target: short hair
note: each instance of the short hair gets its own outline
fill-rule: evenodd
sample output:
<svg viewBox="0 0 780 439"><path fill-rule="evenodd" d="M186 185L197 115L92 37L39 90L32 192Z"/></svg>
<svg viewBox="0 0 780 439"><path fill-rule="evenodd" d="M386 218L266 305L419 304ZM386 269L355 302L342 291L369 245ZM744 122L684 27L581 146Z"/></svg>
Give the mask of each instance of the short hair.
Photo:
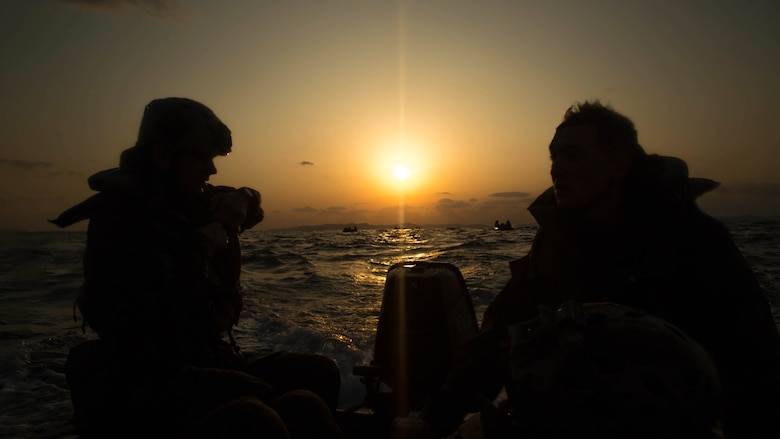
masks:
<svg viewBox="0 0 780 439"><path fill-rule="evenodd" d="M602 104L597 100L578 102L568 108L564 115L563 120L556 128L556 132L567 126L578 125L591 125L597 130L596 139L609 153L627 153L632 161L646 155L638 140L638 135L634 123L627 117L615 111L611 106Z"/></svg>

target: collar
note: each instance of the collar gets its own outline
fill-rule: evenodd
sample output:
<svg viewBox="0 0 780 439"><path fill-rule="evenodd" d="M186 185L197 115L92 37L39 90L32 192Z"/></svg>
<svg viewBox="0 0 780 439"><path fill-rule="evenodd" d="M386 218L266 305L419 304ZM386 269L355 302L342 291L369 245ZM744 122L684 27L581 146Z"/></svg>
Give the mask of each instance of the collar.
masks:
<svg viewBox="0 0 780 439"><path fill-rule="evenodd" d="M636 221L647 224L657 223L667 217L678 208L695 204L695 200L700 196L717 188L720 183L710 179L689 177L687 164L679 158L654 155L648 155L635 167L626 179L629 211L628 221ZM529 205L528 210L541 227L551 229L570 226L576 222L569 213L558 208L553 188L549 187Z"/></svg>

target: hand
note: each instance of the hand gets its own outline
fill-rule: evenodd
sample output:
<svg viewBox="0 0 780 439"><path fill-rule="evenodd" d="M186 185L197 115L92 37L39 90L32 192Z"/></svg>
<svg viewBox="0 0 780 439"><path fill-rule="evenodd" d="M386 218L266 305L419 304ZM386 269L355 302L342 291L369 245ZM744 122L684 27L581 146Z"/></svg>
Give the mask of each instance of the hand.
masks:
<svg viewBox="0 0 780 439"><path fill-rule="evenodd" d="M393 420L390 439L435 439L437 436L432 425L428 422L418 418L402 417L398 417Z"/></svg>
<svg viewBox="0 0 780 439"><path fill-rule="evenodd" d="M232 229L237 228L243 224L247 216L249 201L248 197L242 190L227 192L221 192L214 195L212 199L212 203L214 210L211 219L223 225L223 227Z"/></svg>

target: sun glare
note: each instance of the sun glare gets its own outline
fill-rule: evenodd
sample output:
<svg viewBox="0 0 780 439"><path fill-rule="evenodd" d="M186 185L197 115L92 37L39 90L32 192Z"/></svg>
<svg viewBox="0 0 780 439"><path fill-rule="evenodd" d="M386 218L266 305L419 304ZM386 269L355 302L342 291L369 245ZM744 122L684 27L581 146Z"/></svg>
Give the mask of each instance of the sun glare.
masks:
<svg viewBox="0 0 780 439"><path fill-rule="evenodd" d="M430 167L426 155L426 148L417 143L407 141L400 145L397 141L386 141L370 149L375 166L365 168L370 178L380 185L382 191L389 195L396 195L401 191L407 196L417 196L422 191L428 190L426 185L430 179Z"/></svg>
<svg viewBox="0 0 780 439"><path fill-rule="evenodd" d="M403 181L407 179L410 175L410 171L408 167L404 165L397 165L394 170L393 173L396 179Z"/></svg>

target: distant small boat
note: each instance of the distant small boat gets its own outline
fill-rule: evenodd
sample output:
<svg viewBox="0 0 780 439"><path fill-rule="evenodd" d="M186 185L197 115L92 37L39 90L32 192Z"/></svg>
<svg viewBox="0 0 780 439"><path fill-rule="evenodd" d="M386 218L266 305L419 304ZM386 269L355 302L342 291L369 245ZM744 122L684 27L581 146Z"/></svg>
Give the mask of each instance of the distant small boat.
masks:
<svg viewBox="0 0 780 439"><path fill-rule="evenodd" d="M347 227L343 228L342 232L355 232L357 231L357 227L355 226L350 226L352 227Z"/></svg>
<svg viewBox="0 0 780 439"><path fill-rule="evenodd" d="M497 219L494 224L494 230L513 230L513 227L510 221L508 219L505 223L500 223Z"/></svg>

